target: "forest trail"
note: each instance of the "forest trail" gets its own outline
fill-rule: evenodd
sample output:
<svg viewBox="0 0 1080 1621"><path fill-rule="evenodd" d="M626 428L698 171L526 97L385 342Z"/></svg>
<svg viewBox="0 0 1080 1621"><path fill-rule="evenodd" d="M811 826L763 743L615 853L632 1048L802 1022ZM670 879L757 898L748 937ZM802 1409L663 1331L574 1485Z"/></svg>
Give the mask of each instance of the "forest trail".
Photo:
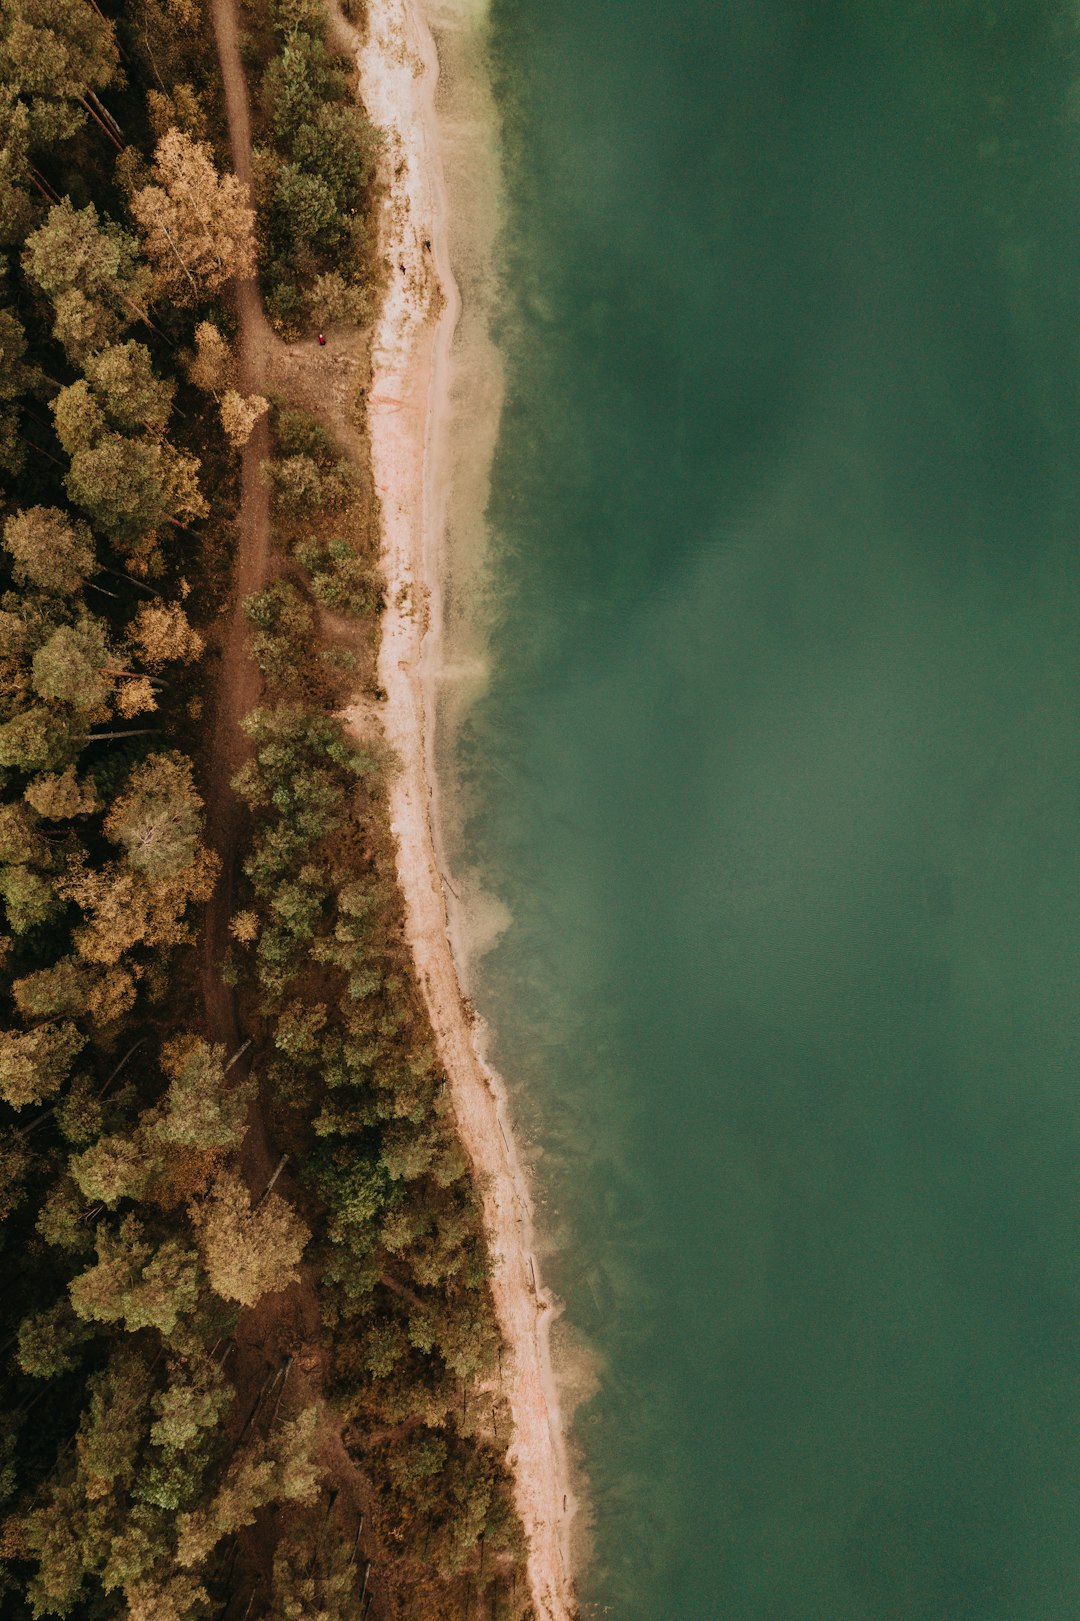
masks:
<svg viewBox="0 0 1080 1621"><path fill-rule="evenodd" d="M213 723L205 781L207 839L221 860L220 876L204 915L200 976L209 1039L234 1053L242 1041L235 991L222 978L247 812L231 783L250 750L241 722L261 698L261 674L248 654L244 599L265 587L273 573L270 493L261 473L272 447L266 415L258 421L242 453L240 502L236 525L231 607L220 638ZM370 1484L345 1447L341 1426L323 1397L329 1371L312 1268L302 1265L299 1283L267 1296L241 1314L234 1337L237 1352L230 1371L237 1385L236 1411L250 1423L289 1381L291 1411L319 1402L323 1417L319 1453L324 1472L324 1493L343 1521L343 1535L353 1536L357 1524L368 1524L359 1551L370 1563L368 1612L374 1621L387 1610L384 1553L371 1534ZM344 422L346 381L364 362L355 334L320 347L313 341L288 345L273 332L265 313L255 276L236 281L238 387L246 394L275 391L311 409L316 401ZM233 170L250 187L252 170L252 139L248 86L242 62L236 0L209 0L223 83ZM276 1161L258 1105L252 1111L240 1161L254 1200L260 1197L274 1174ZM257 1525L236 1570L238 1597L265 1591L273 1533L261 1537ZM276 1186L289 1193L287 1173Z"/></svg>

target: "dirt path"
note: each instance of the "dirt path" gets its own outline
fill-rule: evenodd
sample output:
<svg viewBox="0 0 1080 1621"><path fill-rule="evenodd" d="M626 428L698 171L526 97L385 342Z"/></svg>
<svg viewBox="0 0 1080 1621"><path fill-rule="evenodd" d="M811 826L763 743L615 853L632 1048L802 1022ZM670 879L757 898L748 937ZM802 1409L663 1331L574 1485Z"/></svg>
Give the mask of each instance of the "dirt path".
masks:
<svg viewBox="0 0 1080 1621"><path fill-rule="evenodd" d="M235 870L244 810L230 783L246 755L240 721L259 699L259 671L245 653L244 597L266 585L270 564L270 497L259 472L270 451L269 427L265 416L256 426L242 454L241 492L234 574L234 602L222 645L207 794L207 822L210 839L222 862L221 877L206 913L203 940L203 985L211 1038L225 1042L231 1052L238 1043L234 994L222 981L220 969L229 940L228 925L234 909ZM252 171L252 143L248 91L241 56L235 0L209 0L223 82L232 162L236 175L250 187ZM265 317L256 279L240 279L235 288L238 323L238 381L244 393L262 392L275 346L282 347Z"/></svg>

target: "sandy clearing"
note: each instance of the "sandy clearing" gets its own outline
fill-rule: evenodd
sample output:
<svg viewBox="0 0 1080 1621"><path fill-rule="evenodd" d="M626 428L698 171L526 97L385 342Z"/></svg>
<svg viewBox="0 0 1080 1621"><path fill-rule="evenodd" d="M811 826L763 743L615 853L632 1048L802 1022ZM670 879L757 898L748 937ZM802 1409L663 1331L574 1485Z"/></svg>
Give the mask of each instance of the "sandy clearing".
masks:
<svg viewBox="0 0 1080 1621"><path fill-rule="evenodd" d="M565 1436L550 1349L550 1330L558 1305L543 1286L534 1252L532 1208L525 1173L511 1130L504 1086L482 1057L482 1034L462 997L432 830L433 772L431 737L438 639L427 634L441 616L438 558L449 494L434 470L446 465L437 450L450 425L449 358L460 302L449 259L446 204L435 105L437 53L421 0L369 0L366 38L358 54L362 97L371 120L386 132L388 189L381 226L390 282L375 334L368 418L374 476L383 509L382 561L388 585L379 662L386 736L400 762L389 794L409 936L440 1054L450 1080L458 1126L479 1182L493 1266L492 1289L509 1356L504 1358L503 1383L514 1417L513 1464L517 1505L529 1540L529 1575L536 1614L544 1621L566 1621L577 1613L570 1559L570 1528L575 1508ZM369 713L359 705L351 718L361 732Z"/></svg>

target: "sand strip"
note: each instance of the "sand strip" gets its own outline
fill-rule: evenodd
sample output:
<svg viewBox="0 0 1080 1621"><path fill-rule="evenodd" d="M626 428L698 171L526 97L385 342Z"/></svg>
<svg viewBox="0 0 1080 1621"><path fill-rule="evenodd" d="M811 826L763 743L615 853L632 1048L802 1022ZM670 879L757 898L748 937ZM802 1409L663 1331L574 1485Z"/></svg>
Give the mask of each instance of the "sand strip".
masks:
<svg viewBox="0 0 1080 1621"><path fill-rule="evenodd" d="M391 279L375 334L368 418L375 480L383 507L383 565L388 585L379 664L386 735L400 762L389 793L408 931L443 1065L450 1079L458 1127L479 1181L492 1260L494 1300L509 1353L503 1360L503 1386L514 1417L513 1465L517 1503L529 1542L529 1576L539 1621L567 1621L576 1611L568 1543L575 1504L549 1340L557 1303L544 1288L534 1253L532 1208L500 1078L481 1057L481 1035L463 999L448 930L447 907L433 839L432 727L438 639L427 632L440 624L439 555L448 496L434 470L447 464L436 452L449 429L449 360L460 304L449 259L445 197L435 111L436 51L421 0L369 0L367 38L358 56L363 101L373 122L386 132L388 193L380 228Z"/></svg>

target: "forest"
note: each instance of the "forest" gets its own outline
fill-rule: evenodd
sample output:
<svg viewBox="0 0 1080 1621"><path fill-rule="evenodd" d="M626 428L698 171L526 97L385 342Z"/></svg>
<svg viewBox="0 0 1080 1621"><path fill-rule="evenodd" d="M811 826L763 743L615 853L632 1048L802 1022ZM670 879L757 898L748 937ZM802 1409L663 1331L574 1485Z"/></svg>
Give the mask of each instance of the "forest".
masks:
<svg viewBox="0 0 1080 1621"><path fill-rule="evenodd" d="M506 1456L510 1433L479 1203L410 961L386 807L387 755L375 727L362 745L340 716L359 694L374 712L380 606L378 507L365 454L363 378L346 424L279 387L252 390L243 353L242 294L282 344L311 344L316 324L366 332L384 284L374 215L382 184L380 138L359 105L348 41L364 14L329 12L319 0L263 0L233 11L252 125L251 186L235 173L219 51L223 25L197 0L4 0L0 7L0 831L0 1267L0 1614L6 1617L130 1617L133 1621L523 1618L532 1614ZM250 502L265 503L270 547L256 589L242 590L235 563ZM244 681L230 686L230 626L241 628Z"/></svg>

